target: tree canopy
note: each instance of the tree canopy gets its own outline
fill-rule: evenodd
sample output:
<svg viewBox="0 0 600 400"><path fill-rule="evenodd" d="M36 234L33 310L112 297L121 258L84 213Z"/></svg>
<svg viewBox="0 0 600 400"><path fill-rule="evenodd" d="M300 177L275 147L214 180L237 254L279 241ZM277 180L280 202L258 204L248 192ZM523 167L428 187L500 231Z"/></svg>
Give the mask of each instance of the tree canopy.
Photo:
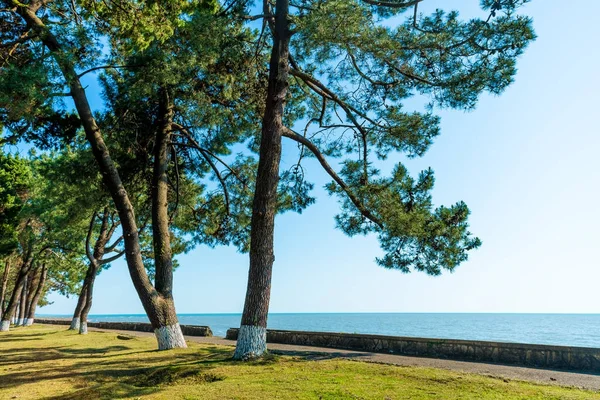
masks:
<svg viewBox="0 0 600 400"><path fill-rule="evenodd" d="M173 300L173 270L177 265L176 256L198 245L233 245L250 255L249 284L240 337L253 339L266 329L274 254L274 219L278 213L303 210L314 202L312 177L306 175L302 161L314 157L331 180L325 190L339 199L340 211L335 217L337 227L349 236L376 234L384 254L376 259L382 267L408 272L416 270L435 276L466 261L470 252L482 244L469 230L467 205L462 200L448 206L436 205L431 195L435 180L433 170L409 171L401 159L423 156L441 133L439 109L473 110L482 93L499 94L514 81L517 59L535 37L531 19L518 13L527 0L481 0L482 17L464 20L457 11L437 10L425 15L418 8L427 0L407 1L345 0L266 0L260 4L245 1L187 0L29 1L3 0L0 12L0 145L32 145L39 151L26 160L6 153L0 154L0 257L11 255L20 259L13 292L25 289L26 276L36 265L44 265L59 291L82 294L107 250L125 255L131 278L156 334L161 349L185 346ZM290 170L280 170L283 138L298 144L297 161ZM248 342L239 359L262 349ZM91 90L100 95L101 105L89 102ZM98 83L90 86L85 82L95 77Z"/></svg>

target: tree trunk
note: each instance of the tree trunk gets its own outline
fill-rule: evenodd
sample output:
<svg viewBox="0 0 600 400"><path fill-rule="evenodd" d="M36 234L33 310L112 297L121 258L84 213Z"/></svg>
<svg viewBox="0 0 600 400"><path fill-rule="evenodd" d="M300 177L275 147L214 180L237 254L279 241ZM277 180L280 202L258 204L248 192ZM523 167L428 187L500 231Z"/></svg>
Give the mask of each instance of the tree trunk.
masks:
<svg viewBox="0 0 600 400"><path fill-rule="evenodd" d="M288 20L289 0L277 0L274 33L274 39L270 62L269 80L265 111L262 124L260 154L253 205L251 228L250 265L245 302L234 359L243 360L259 357L266 353L266 331L271 285L272 269L274 261L274 225L277 208L277 195L283 126L283 116L288 86L289 60L289 43L291 34Z"/></svg>
<svg viewBox="0 0 600 400"><path fill-rule="evenodd" d="M0 331L9 331L11 318L14 316L20 299L24 284L25 279L31 267L32 261L32 250L30 246L23 261L15 282L14 288L5 313L4 314L0 323ZM17 320L14 325L18 325Z"/></svg>
<svg viewBox="0 0 600 400"><path fill-rule="evenodd" d="M26 22L30 28L38 33L42 42L48 49L56 61L68 86L87 138L108 190L117 209L123 232L126 259L132 281L148 317L155 331L160 350L178 347L185 347L185 343L180 340L165 340L165 335L171 337L164 332L181 332L176 317L172 298L165 298L153 287L147 274L142 259L137 225L134 210L116 167L105 144L100 130L94 118L84 89L71 60L62 49L57 39L36 14L37 9L33 5L18 3L16 10Z"/></svg>
<svg viewBox="0 0 600 400"><path fill-rule="evenodd" d="M29 274L26 274L23 282L22 287L19 304L19 311L16 326L22 326L24 323L26 304L28 288L28 283L29 279L28 278Z"/></svg>
<svg viewBox="0 0 600 400"><path fill-rule="evenodd" d="M75 330L79 331L80 326L81 312L85 304L87 297L87 288L85 284L85 279L84 281L73 316L70 326L69 330ZM89 266L88 269L89 272Z"/></svg>
<svg viewBox="0 0 600 400"><path fill-rule="evenodd" d="M6 292L11 266L10 260L7 260L6 262L1 284L0 291L0 320L1 320L5 310L5 302Z"/></svg>
<svg viewBox="0 0 600 400"><path fill-rule="evenodd" d="M43 293L43 289L46 281L47 275L47 271L46 264L43 264L42 267L37 285L29 307L29 311L26 317L26 326L31 326L34 322L35 314L38 303L42 293Z"/></svg>
<svg viewBox="0 0 600 400"><path fill-rule="evenodd" d="M31 269L31 270L28 276L27 292L25 297L26 299L25 303L23 319L22 324L24 326L28 326L27 321L30 311L33 300L41 274L41 269L38 271L40 272L39 277L37 269Z"/></svg>
<svg viewBox="0 0 600 400"><path fill-rule="evenodd" d="M172 252L170 244L170 236L168 208L168 158L174 109L173 100L168 88L161 88L159 92L159 110L161 121L161 125L157 131L154 149L154 158L152 188L152 218L153 240L155 263L155 287L160 296L164 306L159 310L163 326L157 334L159 345L166 348L179 347L187 347L179 325L172 296L173 284L173 275Z"/></svg>
<svg viewBox="0 0 600 400"><path fill-rule="evenodd" d="M96 275L98 270L98 266L95 262L91 262L89 267L87 276L84 284L86 288L85 299L83 308L81 310L80 319L79 334L87 334L87 317L92 306L93 290Z"/></svg>

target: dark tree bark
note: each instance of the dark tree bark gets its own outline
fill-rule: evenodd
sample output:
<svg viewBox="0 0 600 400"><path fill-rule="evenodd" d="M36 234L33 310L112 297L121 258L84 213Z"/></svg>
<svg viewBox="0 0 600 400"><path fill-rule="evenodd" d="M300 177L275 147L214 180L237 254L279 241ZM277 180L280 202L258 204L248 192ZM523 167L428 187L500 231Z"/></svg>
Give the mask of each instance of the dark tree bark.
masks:
<svg viewBox="0 0 600 400"><path fill-rule="evenodd" d="M29 274L25 274L19 301L19 310L17 318L17 322L16 325L19 326L23 325L24 322L26 305L28 286L28 280Z"/></svg>
<svg viewBox="0 0 600 400"><path fill-rule="evenodd" d="M11 320L12 324L16 326L17 324L18 317L20 310L21 303L20 302L20 294L19 296L15 310L11 318Z"/></svg>
<svg viewBox="0 0 600 400"><path fill-rule="evenodd" d="M171 137L174 109L173 101L171 94L167 88L161 88L159 95L159 112L161 124L156 134L154 149L154 158L152 188L152 221L155 264L155 287L162 300L162 306L158 311L164 327L157 334L160 348L162 340L165 347L187 347L180 329L172 295L173 277L172 252L170 242L170 236L168 206L168 178L169 148Z"/></svg>
<svg viewBox="0 0 600 400"><path fill-rule="evenodd" d="M244 309L234 358L240 360L261 357L266 351L266 331L271 285L272 269L274 261L274 225L277 208L277 191L279 179L279 167L281 156L281 147L283 128L283 116L288 87L289 61L289 45L291 34L289 27L289 0L277 0L274 29L274 40L270 60L270 66L266 106L262 123L260 154L253 204L251 225L250 266Z"/></svg>
<svg viewBox="0 0 600 400"><path fill-rule="evenodd" d="M23 318L22 325L25 326L31 325L27 321L35 294L39 280L41 276L41 268L39 268L39 275L37 269L32 268L29 273L27 281L27 290L25 298L26 298Z"/></svg>
<svg viewBox="0 0 600 400"><path fill-rule="evenodd" d="M26 326L32 325L34 321L36 309L44 287L46 281L47 275L47 270L45 262L41 269L39 278L36 283L35 291L30 303L29 308L28 314L26 316Z"/></svg>
<svg viewBox="0 0 600 400"><path fill-rule="evenodd" d="M9 0L9 5L14 8L26 22L29 28L36 32L57 63L68 86L87 138L109 192L117 209L122 227L126 259L132 281L157 337L159 349L166 349L176 347L183 347L181 341L163 340L166 331L171 336L183 337L175 316L172 298L165 298L153 286L145 270L141 253L138 230L134 210L126 190L122 183L119 173L111 157L100 130L93 116L85 90L81 83L71 59L67 56L56 38L36 13L43 4L42 2L35 2L31 4L24 4L16 0Z"/></svg>
<svg viewBox="0 0 600 400"><path fill-rule="evenodd" d="M6 262L1 284L0 291L0 321L5 312L5 300L8 281L9 276L11 268L11 264L10 259L6 261Z"/></svg>
<svg viewBox="0 0 600 400"><path fill-rule="evenodd" d="M85 297L84 304L81 310L80 316L79 333L82 334L87 334L87 318L92 305L93 291L93 287L98 270L98 264L95 262L90 262L84 285L86 289L85 292Z"/></svg>
<svg viewBox="0 0 600 400"><path fill-rule="evenodd" d="M30 270L33 262L33 252L32 243L29 243L18 273L17 276L12 294L7 307L6 311L2 317L0 325L0 331L9 331L11 318L15 315L16 309L21 297L21 292L22 292L26 277Z"/></svg>
<svg viewBox="0 0 600 400"><path fill-rule="evenodd" d="M85 304L87 297L87 287L84 282L81 289L76 307L73 316L69 330L75 330L79 331L80 325L81 316L81 312ZM89 266L88 269L89 272ZM87 272L86 275L87 278Z"/></svg>
<svg viewBox="0 0 600 400"><path fill-rule="evenodd" d="M81 310L79 332L81 334L87 334L87 316L92 304L93 290L93 286L98 270L99 265L104 255L106 245L113 230L109 225L109 221L110 215L108 207L105 207L102 213L100 231L93 250L90 255L89 246L90 239L96 218L96 214L93 215L90 224L86 241L86 253L88 256L89 264L83 286L85 289L85 303Z"/></svg>
<svg viewBox="0 0 600 400"><path fill-rule="evenodd" d="M110 211L106 206L102 213L100 231L95 243L92 253L89 248L90 244L90 240L93 230L96 218L96 213L93 214L90 224L86 241L86 253L89 260L89 264L84 281L82 290L85 296L83 300L80 299L83 303L79 316L79 334L87 334L87 317L92 306L93 290L93 285L104 256L107 244L115 230L116 226L115 221L109 227Z"/></svg>

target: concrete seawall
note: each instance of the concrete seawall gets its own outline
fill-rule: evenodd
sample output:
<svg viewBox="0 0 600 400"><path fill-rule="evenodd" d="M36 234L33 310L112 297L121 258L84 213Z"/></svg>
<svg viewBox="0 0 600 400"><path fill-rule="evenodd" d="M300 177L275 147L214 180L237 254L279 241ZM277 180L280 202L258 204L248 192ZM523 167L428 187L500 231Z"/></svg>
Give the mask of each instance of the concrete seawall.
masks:
<svg viewBox="0 0 600 400"><path fill-rule="evenodd" d="M267 342L273 343L308 346L323 347L370 352L466 361L487 362L543 368L560 369L600 372L600 348L591 348L479 341L417 338L374 335L318 332L267 330ZM237 340L238 328L232 328L227 331L226 339Z"/></svg>
<svg viewBox="0 0 600 400"><path fill-rule="evenodd" d="M105 329L124 330L144 332L155 332L150 323L109 322L88 322L88 327L91 327ZM184 335L191 336L213 336L211 329L207 326L185 325L181 325L181 328ZM34 320L36 323L45 324L66 325L70 325L71 321L67 319L47 319L42 318Z"/></svg>

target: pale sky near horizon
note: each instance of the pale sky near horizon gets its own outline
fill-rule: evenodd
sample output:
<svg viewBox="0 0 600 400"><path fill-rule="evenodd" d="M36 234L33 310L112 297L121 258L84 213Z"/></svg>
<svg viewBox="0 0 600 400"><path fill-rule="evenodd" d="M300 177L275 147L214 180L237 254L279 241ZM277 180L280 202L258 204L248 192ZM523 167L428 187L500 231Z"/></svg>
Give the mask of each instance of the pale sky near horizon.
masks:
<svg viewBox="0 0 600 400"><path fill-rule="evenodd" d="M534 0L521 11L532 17L538 38L519 60L515 83L499 97L484 95L475 111L467 113L449 110L442 111L442 132L425 157L406 163L413 174L431 165L435 172L434 203L448 205L463 199L471 209L471 231L482 239L484 245L453 273L433 278L420 273L404 274L377 266L374 260L381 252L374 237L347 237L335 228L333 217L338 209L336 199L328 197L322 187L328 180L315 163L308 163L306 172L316 184L317 203L300 215L290 213L277 217L274 270L271 303L271 312L513 312L600 313L598 244L600 223L600 155L600 138L598 125L600 97L600 56L598 50L600 2L591 0L566 3L556 0ZM226 247L212 249L202 246L179 258L181 267L175 272L174 290L177 312L182 313L235 313L243 311L249 257ZM143 310L124 263L121 259L97 278L92 314L142 314ZM52 304L39 310L41 314L72 314L77 299L51 295ZM432 5L464 6L463 1L438 1ZM471 16L479 2L469 0L466 13Z"/></svg>

